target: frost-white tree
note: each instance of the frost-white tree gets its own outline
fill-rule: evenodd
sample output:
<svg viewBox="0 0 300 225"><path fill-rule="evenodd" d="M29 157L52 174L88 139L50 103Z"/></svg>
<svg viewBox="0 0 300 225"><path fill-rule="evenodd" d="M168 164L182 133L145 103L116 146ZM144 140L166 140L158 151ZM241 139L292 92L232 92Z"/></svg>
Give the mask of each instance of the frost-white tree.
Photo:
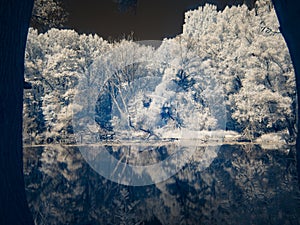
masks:
<svg viewBox="0 0 300 225"><path fill-rule="evenodd" d="M249 11L245 6L226 8L221 12L217 12L215 7L208 5L202 8L186 13L186 17L182 35L203 60L203 63L208 64L203 72L210 74L216 74L223 83L228 100L228 115L233 119L228 126L232 129L238 129L236 121L246 133L250 128L254 132L263 133L271 131L276 131L288 128L293 135L294 114L294 110L290 110L291 104L295 102L295 80L292 65L286 45L282 36L279 32L277 19L274 10L270 1L265 0L257 1L256 10ZM242 99L249 99L243 103L254 101L258 104L265 107L271 101L273 106L267 110L260 111L259 107L254 110L253 105L245 106L241 103ZM260 114L263 112L269 118L267 123L262 121ZM249 119L247 121L243 119L246 113ZM255 127L253 123L249 123L250 120L255 122ZM245 112L246 107L250 111ZM260 97L263 94L268 96ZM284 115L282 110L285 110Z"/></svg>
<svg viewBox="0 0 300 225"><path fill-rule="evenodd" d="M68 138L72 132L72 124L73 98L76 93L76 87L80 77L88 76L89 72L89 68L95 58L102 54L105 50L108 44L96 35L80 35L73 31L69 30L62 30L52 29L44 34L38 34L37 31L31 29L29 33L26 55L25 75L29 82L33 82L35 88L39 83L39 87L43 92L40 96L40 102L39 109L43 111L43 115L45 120L46 132L44 132L45 138L50 141ZM37 95L36 88L31 92ZM29 124L26 120L25 123Z"/></svg>
<svg viewBox="0 0 300 225"><path fill-rule="evenodd" d="M133 42L125 40L119 43L115 43L113 48L110 50L108 54L102 56L93 64L92 71L93 71L92 76L96 78L96 81L93 85L97 87L93 89L99 97L96 108L97 113L96 120L102 129L109 130L113 127L115 132L122 132L123 137L129 135L131 130L135 128L131 125L132 111L129 107L130 100L134 99L138 93L139 89L147 88L150 90L153 86L151 82L156 79L154 75L149 67L152 66L148 64L153 58L154 49L152 47L142 46ZM154 76L152 81L148 78L153 75ZM91 96L91 93L87 93L86 96Z"/></svg>
<svg viewBox="0 0 300 225"><path fill-rule="evenodd" d="M29 33L26 54L26 79L33 83L34 91L40 94L27 94L24 113L28 121L43 111L40 121L25 124L26 130L33 130L45 119L46 136L51 139L72 133L71 115L74 110L82 114L76 123L80 129L86 127L96 132L109 133L117 131L124 137L157 137L175 129L206 130L218 128L225 129L222 123L227 122L227 128L241 131L255 135L287 129L293 134L295 121L295 78L289 54L284 41L278 30L278 22L270 1L258 0L255 10L250 11L246 6L226 8L221 12L217 12L216 7L208 5L186 13L182 34L175 38L165 40L157 50L124 40L114 44L109 44L97 36L88 35L80 35L73 31L53 29L44 34L39 35L32 29ZM83 115L89 115L94 121L90 125ZM31 105L38 105L34 115L29 113L33 109ZM72 103L74 96L78 96L77 100Z"/></svg>

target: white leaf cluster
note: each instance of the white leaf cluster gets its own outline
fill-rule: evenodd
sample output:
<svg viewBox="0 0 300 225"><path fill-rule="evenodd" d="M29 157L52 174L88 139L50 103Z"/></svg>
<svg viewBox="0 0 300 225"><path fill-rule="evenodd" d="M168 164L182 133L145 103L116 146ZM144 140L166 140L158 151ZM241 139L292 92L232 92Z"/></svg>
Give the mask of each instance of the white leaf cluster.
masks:
<svg viewBox="0 0 300 225"><path fill-rule="evenodd" d="M77 126L83 129L89 121L83 115L96 115L96 121L99 126L99 132L112 132L122 138L163 138L164 134L181 130L194 132L217 129L229 129L257 136L266 133L288 129L291 135L294 131L296 94L294 72L288 50L278 28L278 22L271 2L266 0L258 0L255 9L250 10L245 6L226 8L220 12L214 6L208 5L186 13L183 33L174 38L163 40L161 46L157 49L126 40L110 44L96 35L79 35L75 31L51 29L46 34L38 34L36 30L30 29L27 42L25 70L26 79L33 83L35 94L27 95L24 114L29 122L36 116L45 121L45 136L53 139L72 134L72 120L74 111L81 113L82 117L78 116ZM30 114L28 104L35 103L41 105L40 110ZM32 134L33 127L25 124ZM39 117L42 111L43 118Z"/></svg>

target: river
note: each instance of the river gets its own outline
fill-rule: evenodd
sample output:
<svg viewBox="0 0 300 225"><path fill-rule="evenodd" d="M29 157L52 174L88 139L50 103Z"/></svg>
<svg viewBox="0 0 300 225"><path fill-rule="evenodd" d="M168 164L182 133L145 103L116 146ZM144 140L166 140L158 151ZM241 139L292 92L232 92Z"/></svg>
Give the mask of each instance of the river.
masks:
<svg viewBox="0 0 300 225"><path fill-rule="evenodd" d="M225 145L212 148L197 147L193 154L177 173L164 181L143 186L129 186L118 183L105 178L94 170L86 161L79 147L54 145L35 147L24 147L24 169L27 195L30 208L37 224L70 224L74 225L121 224L173 224L218 224L241 224L245 225L249 224L300 224L300 197L297 178L295 155L295 147L291 146L278 149L263 150L259 145ZM124 160L124 154L130 152L136 163L140 165L146 163L152 164L159 160L164 160L177 149L172 149L172 145L152 146L151 150L142 146L135 145L128 148L107 146L114 158L120 161ZM127 163L134 163L127 159ZM136 154L132 154L137 149Z"/></svg>

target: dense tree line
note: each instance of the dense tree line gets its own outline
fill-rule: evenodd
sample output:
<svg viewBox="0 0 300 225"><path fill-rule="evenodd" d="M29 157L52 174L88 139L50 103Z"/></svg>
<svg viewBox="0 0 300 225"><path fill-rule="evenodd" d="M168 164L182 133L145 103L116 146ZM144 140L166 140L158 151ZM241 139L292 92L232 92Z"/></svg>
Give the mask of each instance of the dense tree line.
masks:
<svg viewBox="0 0 300 225"><path fill-rule="evenodd" d="M271 2L258 1L255 9L249 10L246 6L226 8L222 12L218 12L215 6L208 5L186 13L182 34L172 39L165 39L158 49L142 46L129 40L110 44L96 35L80 35L73 31L52 29L44 34L39 34L32 28L29 33L26 54L26 79L33 84L33 90L26 91L25 102L24 138L29 142L42 143L59 142L63 140L73 141L72 114L74 110L83 108L95 110L90 104L95 104L95 99L90 103L91 92L95 96L100 94L97 109L98 127L99 133L113 130L127 136L160 137L169 132L175 133L174 129L199 130L225 129L238 131L246 137L251 139L270 132L286 132L293 140L295 133L295 114L296 96L294 71L285 42L278 29L279 25ZM85 83L89 86L82 88L79 84L92 81L95 87L88 90L92 83ZM87 98L73 101L75 95ZM84 126L87 121L83 120L81 122Z"/></svg>
<svg viewBox="0 0 300 225"><path fill-rule="evenodd" d="M16 95L10 95L10 99L4 99L3 103L8 107L2 107L1 114L2 118L8 119L13 118L12 123L7 123L6 120L1 120L3 126L1 138L1 143L6 144L1 146L1 153L7 157L1 157L2 161L3 171L10 173L6 178L12 177L13 180L2 179L8 183L1 183L2 192L1 199L2 209L4 213L0 219L4 219L3 215L5 215L5 222L16 224L21 223L33 224L29 217L24 202L24 195L21 196L22 190L13 188L22 188L22 183L17 182L22 180L22 174L20 169L22 164L20 138L21 140L20 130L17 123L21 121L21 112L20 107L17 107L16 117L9 111L16 109L16 103L19 103L20 99L21 88L23 84L21 73L22 73L22 57L23 48L14 44L25 44L25 36L28 25L29 15L32 1L3 1L0 8L2 9L1 25L1 34L3 42L6 46L1 49L1 54L5 53L1 58L3 65L1 72L1 78L6 82L1 82L3 89L1 88L4 94L2 97L12 93L16 93ZM297 68L299 59L296 46L299 39L294 39L298 33L294 29L298 26L293 22L293 18L299 17L295 13L299 5L290 4L292 1L275 1L280 18L280 21L283 26L282 30L285 35L287 41L292 55L294 64ZM12 19L8 27L2 25L7 23L7 18ZM5 55L6 50L12 48L16 49ZM7 83L6 78L12 78L13 83ZM3 176L8 175L5 172ZM17 173L12 172L17 170ZM13 173L17 176L12 176ZM12 8L18 10L11 10ZM17 138L14 138L16 134Z"/></svg>

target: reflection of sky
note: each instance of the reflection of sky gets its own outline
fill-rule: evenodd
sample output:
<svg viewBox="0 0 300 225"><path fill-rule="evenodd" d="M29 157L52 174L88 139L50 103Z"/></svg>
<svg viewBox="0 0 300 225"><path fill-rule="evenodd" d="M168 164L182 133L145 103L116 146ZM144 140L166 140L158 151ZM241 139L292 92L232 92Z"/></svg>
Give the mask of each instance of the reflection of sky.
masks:
<svg viewBox="0 0 300 225"><path fill-rule="evenodd" d="M245 2L242 0L229 1L219 0L138 0L136 12L119 13L118 6L113 0L65 0L67 9L70 13L68 27L76 29L78 32L91 33L96 33L105 38L111 37L116 38L121 38L125 35L129 35L133 31L134 33L134 37L139 40L159 40L165 37L172 37L182 32L182 26L184 19L184 12L190 9L197 8L198 5L202 5L206 2L217 3L222 9L226 3L231 4L238 2Z"/></svg>

